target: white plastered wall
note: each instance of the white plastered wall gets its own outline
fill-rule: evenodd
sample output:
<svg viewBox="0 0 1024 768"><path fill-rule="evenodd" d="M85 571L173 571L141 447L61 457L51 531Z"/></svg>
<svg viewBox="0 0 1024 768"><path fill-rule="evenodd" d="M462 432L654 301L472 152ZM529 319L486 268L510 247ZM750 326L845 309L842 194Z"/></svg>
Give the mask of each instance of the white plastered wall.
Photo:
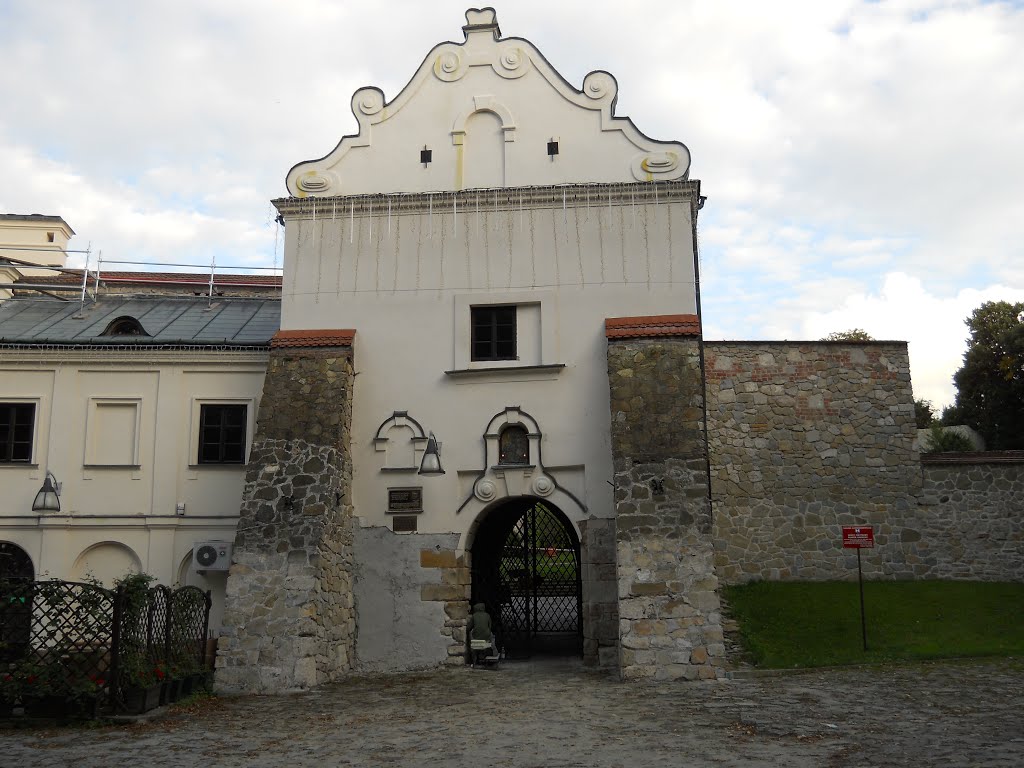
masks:
<svg viewBox="0 0 1024 768"><path fill-rule="evenodd" d="M164 584L191 583L214 590L214 620L222 614L225 578L211 572L205 576L182 568L197 541L233 541L245 471L245 465L197 465L198 405L203 402L245 403L248 407L250 442L265 371L265 353L197 353L111 352L81 353L8 352L0 368L0 402L33 402L37 406L31 464L0 464L0 539L17 544L30 555L37 577L77 579L90 575L109 584L123 570L142 570ZM31 504L49 469L61 484L60 513L31 512ZM93 439L97 434L125 444L123 410L134 409L136 416L131 462ZM111 405L121 414L113 423L119 434L110 435L97 420L97 406ZM93 463L96 456L118 460L114 465Z"/></svg>

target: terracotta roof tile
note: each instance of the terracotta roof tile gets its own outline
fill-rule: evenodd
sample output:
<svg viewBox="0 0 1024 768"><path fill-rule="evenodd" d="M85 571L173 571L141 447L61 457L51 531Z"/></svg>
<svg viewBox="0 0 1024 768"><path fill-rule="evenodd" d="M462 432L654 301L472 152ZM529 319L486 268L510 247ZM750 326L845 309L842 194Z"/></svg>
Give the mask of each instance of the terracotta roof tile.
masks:
<svg viewBox="0 0 1024 768"><path fill-rule="evenodd" d="M684 336L700 336L700 324L698 316L694 314L679 314L677 315L664 315L610 318L606 319L606 336L610 339L621 339Z"/></svg>
<svg viewBox="0 0 1024 768"><path fill-rule="evenodd" d="M322 329L318 330L279 330L271 340L271 348L327 347L352 346L356 331L352 329Z"/></svg>

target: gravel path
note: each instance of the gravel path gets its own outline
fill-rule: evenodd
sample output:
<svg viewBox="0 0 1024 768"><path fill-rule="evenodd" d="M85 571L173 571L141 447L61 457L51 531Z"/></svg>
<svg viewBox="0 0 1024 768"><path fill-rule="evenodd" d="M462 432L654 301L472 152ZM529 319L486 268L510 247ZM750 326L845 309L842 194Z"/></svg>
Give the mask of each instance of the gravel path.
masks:
<svg viewBox="0 0 1024 768"><path fill-rule="evenodd" d="M715 682L627 685L569 662L506 663L498 670L447 669L426 673L354 678L305 694L208 700L188 709L171 710L149 722L115 726L0 730L0 766L102 768L115 765L214 767L225 766L452 766L537 768L667 766L1024 766L1024 663L1019 659L832 670Z"/></svg>

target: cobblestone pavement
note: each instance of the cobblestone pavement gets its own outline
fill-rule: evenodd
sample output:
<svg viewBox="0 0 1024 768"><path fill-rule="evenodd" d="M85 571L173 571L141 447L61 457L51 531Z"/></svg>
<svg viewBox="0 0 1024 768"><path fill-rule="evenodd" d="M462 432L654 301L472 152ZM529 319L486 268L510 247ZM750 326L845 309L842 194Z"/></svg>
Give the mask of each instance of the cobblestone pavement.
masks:
<svg viewBox="0 0 1024 768"><path fill-rule="evenodd" d="M282 696L210 699L188 708L171 710L152 722L97 727L0 729L0 765L22 768L49 766L104 767L114 765L169 766L287 766L506 766L546 768L636 766L1024 766L1024 660L1002 660L832 670L701 683L625 684L570 663L506 663L498 670L447 669L426 673L353 678L309 693Z"/></svg>

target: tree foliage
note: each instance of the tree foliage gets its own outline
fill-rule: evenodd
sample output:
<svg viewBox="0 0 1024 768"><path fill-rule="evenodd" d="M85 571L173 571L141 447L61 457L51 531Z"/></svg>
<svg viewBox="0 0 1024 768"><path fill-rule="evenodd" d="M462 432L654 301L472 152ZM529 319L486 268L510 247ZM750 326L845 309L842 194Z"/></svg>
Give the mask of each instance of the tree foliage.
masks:
<svg viewBox="0 0 1024 768"><path fill-rule="evenodd" d="M859 328L855 328L846 330L833 332L820 340L823 341L834 342L849 341L874 341L874 338L864 330Z"/></svg>
<svg viewBox="0 0 1024 768"><path fill-rule="evenodd" d="M958 391L954 405L942 418L955 418L973 428L982 435L989 450L1024 449L1024 302L1013 303L1000 301L981 304L966 321L971 333L962 366L953 377Z"/></svg>
<svg viewBox="0 0 1024 768"><path fill-rule="evenodd" d="M935 419L935 412L933 404L928 399L914 399L915 415L916 425L918 429L925 429L931 427Z"/></svg>

